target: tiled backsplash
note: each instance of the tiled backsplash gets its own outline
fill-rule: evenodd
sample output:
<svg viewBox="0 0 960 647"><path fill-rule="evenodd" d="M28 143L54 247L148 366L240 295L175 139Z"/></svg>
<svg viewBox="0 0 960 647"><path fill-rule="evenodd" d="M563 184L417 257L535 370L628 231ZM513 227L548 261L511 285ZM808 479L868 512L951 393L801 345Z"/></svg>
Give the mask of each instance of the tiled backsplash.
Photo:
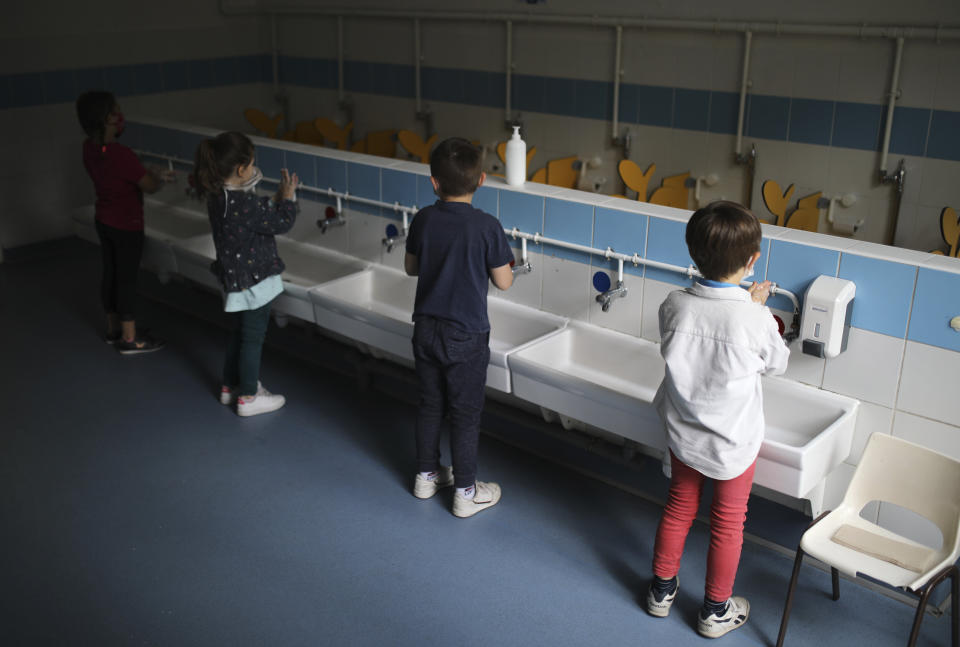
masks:
<svg viewBox="0 0 960 647"><path fill-rule="evenodd" d="M830 236L764 225L763 257L757 267L756 280L771 279L800 296L819 274L848 278L858 285L848 351L832 361L803 356L794 347L787 377L856 398L865 403L849 465L855 464L867 436L872 432L895 433L960 457L960 411L955 401L960 389L960 333L950 329L949 320L960 313L960 260ZM503 226L600 249L611 247L616 251L683 266L691 263L684 240L685 223L691 212L588 193L529 183L523 188L508 187L498 178L490 178L475 197L475 205L499 218ZM516 277L515 285L503 296L517 302L658 341L656 309L669 292L690 282L682 274L625 264L625 283L630 291L604 314L594 300L593 273L604 270L616 281L616 264L598 256L531 242L528 251L534 272ZM258 164L267 177L277 177L282 166L294 169L312 186L347 190L350 194L408 206L429 204L435 199L427 165L256 138ZM390 210L346 204L348 226L321 235L313 223L329 201L301 191L304 209L294 235L396 267L401 267L403 249L386 252L380 242L394 215ZM211 130L182 126L130 123L128 143L137 148L192 159L197 141ZM842 494L851 470L837 471L827 497ZM769 304L789 324L789 301L779 296Z"/></svg>

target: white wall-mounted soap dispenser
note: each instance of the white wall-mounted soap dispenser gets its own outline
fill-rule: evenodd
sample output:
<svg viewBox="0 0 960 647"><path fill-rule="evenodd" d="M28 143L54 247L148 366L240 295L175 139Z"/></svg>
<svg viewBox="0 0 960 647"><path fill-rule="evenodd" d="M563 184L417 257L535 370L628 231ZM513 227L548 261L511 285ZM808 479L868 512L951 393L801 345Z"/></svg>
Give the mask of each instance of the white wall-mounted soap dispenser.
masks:
<svg viewBox="0 0 960 647"><path fill-rule="evenodd" d="M855 284L848 280L821 275L810 285L805 294L801 331L802 351L806 354L824 358L834 358L847 349L853 302L857 290Z"/></svg>

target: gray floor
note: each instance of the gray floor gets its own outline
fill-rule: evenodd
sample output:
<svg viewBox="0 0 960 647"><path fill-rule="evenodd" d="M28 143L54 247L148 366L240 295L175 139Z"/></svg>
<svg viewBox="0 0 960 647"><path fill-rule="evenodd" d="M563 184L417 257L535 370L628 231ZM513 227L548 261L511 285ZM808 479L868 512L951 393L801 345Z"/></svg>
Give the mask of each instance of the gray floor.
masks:
<svg viewBox="0 0 960 647"><path fill-rule="evenodd" d="M264 384L288 397L289 405L279 413L243 421L214 401L223 334L215 324L149 299L142 304L143 317L170 347L154 355L122 358L97 339L100 317L96 297L98 257L96 248L74 240L24 261L0 265L0 356L3 362L0 467L2 528L0 645L632 645L703 645L693 628L702 590L707 531L697 523L689 539L677 604L669 619L652 619L637 606L647 582L657 506L485 436L481 448L481 477L503 483L502 505L467 521L450 515L448 492L424 503L408 494L413 468L413 406L374 389L359 392L355 381L270 347L264 355ZM840 602L829 601L829 577L809 566L803 572L787 645L903 645L913 609L850 582L844 585ZM736 590L753 602L750 623L723 641L730 645L771 645L775 640L791 559L747 543ZM949 645L948 618L927 618L920 644ZM511 428L490 430L509 437Z"/></svg>

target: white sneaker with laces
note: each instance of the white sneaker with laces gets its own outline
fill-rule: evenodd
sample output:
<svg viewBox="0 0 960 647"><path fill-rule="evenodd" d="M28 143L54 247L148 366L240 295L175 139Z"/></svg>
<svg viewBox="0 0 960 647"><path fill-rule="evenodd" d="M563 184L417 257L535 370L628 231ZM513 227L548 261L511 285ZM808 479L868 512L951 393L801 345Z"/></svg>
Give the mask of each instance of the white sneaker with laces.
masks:
<svg viewBox="0 0 960 647"><path fill-rule="evenodd" d="M244 417L257 415L271 412L282 408L285 404L285 396L273 394L266 390L262 385L258 384L258 393L254 396L242 396L237 399L237 414Z"/></svg>
<svg viewBox="0 0 960 647"><path fill-rule="evenodd" d="M656 617L667 617L679 589L679 582L678 577L674 576L675 585L672 593L662 593L659 598L652 584L649 589L646 603L646 607L649 614Z"/></svg>
<svg viewBox="0 0 960 647"><path fill-rule="evenodd" d="M735 596L728 599L724 614L710 614L705 618L702 611L698 614L698 634L708 638L717 638L744 625L749 616L750 605L746 598Z"/></svg>
<svg viewBox="0 0 960 647"><path fill-rule="evenodd" d="M437 476L434 480L430 480L417 473L413 492L416 497L422 499L428 499L434 496L440 488L452 486L454 482L452 467L448 466L440 466Z"/></svg>
<svg viewBox="0 0 960 647"><path fill-rule="evenodd" d="M475 493L473 499L467 499L457 494L454 495L453 508L452 513L459 518L464 518L472 516L480 511L496 505L499 501L501 497L501 489L498 483L475 481Z"/></svg>

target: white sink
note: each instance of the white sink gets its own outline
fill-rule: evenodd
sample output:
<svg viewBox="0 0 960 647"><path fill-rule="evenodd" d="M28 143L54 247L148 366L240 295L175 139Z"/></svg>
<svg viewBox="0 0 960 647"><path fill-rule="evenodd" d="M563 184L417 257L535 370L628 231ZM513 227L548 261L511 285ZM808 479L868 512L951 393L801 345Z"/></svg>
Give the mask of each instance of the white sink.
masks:
<svg viewBox="0 0 960 647"><path fill-rule="evenodd" d="M177 271L176 257L170 244L210 233L208 218L198 211L180 207L173 207L157 201L147 200L144 205L145 240L141 264L142 268L155 272L163 277ZM94 210L93 204L76 210L73 214L74 233L81 238L99 244L99 238L96 232Z"/></svg>
<svg viewBox="0 0 960 647"><path fill-rule="evenodd" d="M517 396L562 414L659 450L666 450L666 439L662 424L651 403L664 374L664 364L657 344L632 336L577 322L571 322L563 331L513 354L510 360L514 392ZM816 499L824 478L849 455L859 402L855 400L782 379L764 377L763 381L766 433L755 472L755 483L793 497Z"/></svg>
<svg viewBox="0 0 960 647"><path fill-rule="evenodd" d="M279 255L287 267L282 276L285 291L277 299L273 308L275 312L293 316L310 322L314 322L314 309L308 293L310 287L362 271L367 267L367 263L348 255L303 243L279 235L276 239ZM172 247L177 260L178 272L191 280L216 290L220 290L219 282L210 270L210 266L215 257L215 250L211 234L173 243Z"/></svg>
<svg viewBox="0 0 960 647"><path fill-rule="evenodd" d="M310 296L314 303L316 322L323 327L412 363L413 310L417 280L395 269L375 265L362 272L310 289ZM488 314L491 325L490 347L491 355L487 376L487 386L506 392L512 391L508 359L516 351L539 339L554 334L566 325L565 318L495 298L488 298Z"/></svg>

